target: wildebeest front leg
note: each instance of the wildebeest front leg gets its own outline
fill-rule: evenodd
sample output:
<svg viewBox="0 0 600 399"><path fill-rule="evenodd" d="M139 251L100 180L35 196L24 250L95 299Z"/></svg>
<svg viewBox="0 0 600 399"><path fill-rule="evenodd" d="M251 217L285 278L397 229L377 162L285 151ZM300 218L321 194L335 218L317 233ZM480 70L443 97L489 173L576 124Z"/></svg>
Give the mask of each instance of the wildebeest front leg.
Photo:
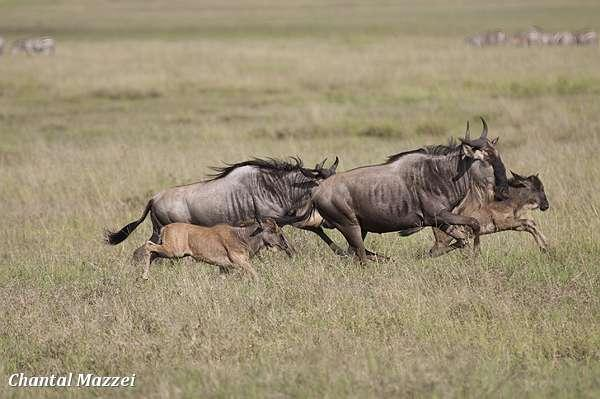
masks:
<svg viewBox="0 0 600 399"><path fill-rule="evenodd" d="M355 224L356 225L350 225L336 226L341 233L343 234L351 248L355 253L358 257L360 262L364 264L367 261L366 252L362 238L362 234L361 229L359 225Z"/></svg>
<svg viewBox="0 0 600 399"><path fill-rule="evenodd" d="M366 255L368 259L372 261L383 260L389 260L389 258L385 256L371 251L365 248ZM368 233L366 230L361 230L362 240L364 246L364 241Z"/></svg>
<svg viewBox="0 0 600 399"><path fill-rule="evenodd" d="M255 270L248 260L247 256L231 253L229 253L229 258L234 266L242 268L244 271L248 273L255 279L258 277Z"/></svg>
<svg viewBox="0 0 600 399"><path fill-rule="evenodd" d="M437 257L443 255L456 249L463 248L465 245L465 241L461 239L457 239L453 244L453 237L436 227L432 227L433 235L434 233L435 243L429 251L430 257Z"/></svg>
<svg viewBox="0 0 600 399"><path fill-rule="evenodd" d="M310 231L318 235L330 248L335 254L341 256L345 256L346 252L339 247L332 239L328 237L322 227L304 227L305 230Z"/></svg>
<svg viewBox="0 0 600 399"><path fill-rule="evenodd" d="M514 230L527 232L531 234L535 240L540 250L544 252L548 249L546 237L541 232L534 221L529 219L519 219L518 222L518 226L514 228Z"/></svg>

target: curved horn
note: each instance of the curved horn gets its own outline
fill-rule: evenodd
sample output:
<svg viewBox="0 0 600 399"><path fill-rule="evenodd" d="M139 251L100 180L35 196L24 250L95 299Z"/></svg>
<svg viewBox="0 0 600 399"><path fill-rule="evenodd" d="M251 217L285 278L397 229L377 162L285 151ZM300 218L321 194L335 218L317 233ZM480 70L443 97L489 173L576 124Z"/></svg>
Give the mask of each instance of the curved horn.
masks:
<svg viewBox="0 0 600 399"><path fill-rule="evenodd" d="M467 119L466 126L465 137L465 141L470 141L470 125L468 120Z"/></svg>
<svg viewBox="0 0 600 399"><path fill-rule="evenodd" d="M329 170L333 172L335 172L339 163L339 159L337 155L334 162L330 167Z"/></svg>
<svg viewBox="0 0 600 399"><path fill-rule="evenodd" d="M326 162L327 158L326 158L319 164L317 164L316 169L322 169L324 166Z"/></svg>
<svg viewBox="0 0 600 399"><path fill-rule="evenodd" d="M488 128L487 124L485 120L481 115L480 118L483 124L483 130L481 136L481 138L485 139L487 138Z"/></svg>

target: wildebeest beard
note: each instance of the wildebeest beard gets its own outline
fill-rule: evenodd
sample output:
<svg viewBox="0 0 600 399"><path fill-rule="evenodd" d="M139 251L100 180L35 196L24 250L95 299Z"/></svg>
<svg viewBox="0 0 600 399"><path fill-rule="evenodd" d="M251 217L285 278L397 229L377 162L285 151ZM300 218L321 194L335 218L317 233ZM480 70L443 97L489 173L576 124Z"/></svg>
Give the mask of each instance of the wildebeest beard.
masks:
<svg viewBox="0 0 600 399"><path fill-rule="evenodd" d="M494 172L495 184L495 194L496 198L500 200L504 200L509 197L508 188L508 180L506 174L506 169L500 157L493 157L490 161Z"/></svg>

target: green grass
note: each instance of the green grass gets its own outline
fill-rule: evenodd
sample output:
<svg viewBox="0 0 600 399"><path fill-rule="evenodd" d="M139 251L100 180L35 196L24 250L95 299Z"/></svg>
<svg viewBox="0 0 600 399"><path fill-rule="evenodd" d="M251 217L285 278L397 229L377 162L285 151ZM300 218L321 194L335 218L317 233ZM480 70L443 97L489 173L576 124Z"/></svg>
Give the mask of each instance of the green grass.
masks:
<svg viewBox="0 0 600 399"><path fill-rule="evenodd" d="M228 2L221 6L182 1L171 7L162 2L81 2L0 1L0 34L11 39L29 34L56 33L58 42L56 57L0 57L0 298L0 397L519 397L597 397L600 393L600 227L599 162L600 134L600 53L598 48L467 48L463 35L498 26L514 31L535 24L548 29L600 28L599 6L593 2L531 1L500 5L485 1L393 3ZM340 155L340 170L382 161L387 155L463 134L467 118L476 132L478 115L485 115L507 166L521 174L540 172L551 206L548 212L533 215L553 246L549 254L539 254L531 237L516 232L484 237L482 256L475 261L459 253L432 260L425 256L432 240L429 231L405 239L393 234L368 237L368 247L392 257L391 261L364 267L332 255L315 235L285 228L301 255L289 261L283 254L267 253L253 262L261 278L256 282L235 274L224 279L210 266L183 261L157 265L144 285L134 280L141 272L128 263L132 251L149 237L148 221L122 245L108 248L101 241L102 228L121 226L139 216L148 198L157 190L201 179L212 165L260 156L301 156L308 165ZM109 375L137 373L134 390L57 390L8 388L6 378L15 371L33 375L86 371ZM344 243L340 234L330 232L338 243Z"/></svg>

